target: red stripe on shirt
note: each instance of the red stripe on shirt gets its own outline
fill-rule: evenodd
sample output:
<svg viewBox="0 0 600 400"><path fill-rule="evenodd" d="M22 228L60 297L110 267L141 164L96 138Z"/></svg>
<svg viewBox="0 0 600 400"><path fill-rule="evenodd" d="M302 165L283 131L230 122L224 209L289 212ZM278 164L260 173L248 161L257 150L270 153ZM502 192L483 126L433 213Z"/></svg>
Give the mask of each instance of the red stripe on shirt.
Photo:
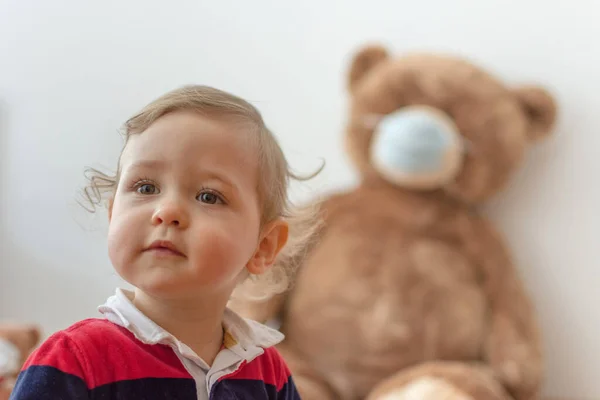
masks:
<svg viewBox="0 0 600 400"><path fill-rule="evenodd" d="M37 349L29 356L22 368L22 372L32 366L48 366L53 367L65 373L73 375L84 380L85 368L81 362L81 353L77 346L64 331L59 331L50 337Z"/></svg>
<svg viewBox="0 0 600 400"><path fill-rule="evenodd" d="M151 345L145 344L135 338L133 334L126 329L103 319L88 319L75 324L64 331L60 331L51 337L29 358L24 369L31 365L41 365L54 367L64 372L78 376L83 379L89 389L119 381L147 378L191 378L179 359L170 347L163 345Z"/></svg>

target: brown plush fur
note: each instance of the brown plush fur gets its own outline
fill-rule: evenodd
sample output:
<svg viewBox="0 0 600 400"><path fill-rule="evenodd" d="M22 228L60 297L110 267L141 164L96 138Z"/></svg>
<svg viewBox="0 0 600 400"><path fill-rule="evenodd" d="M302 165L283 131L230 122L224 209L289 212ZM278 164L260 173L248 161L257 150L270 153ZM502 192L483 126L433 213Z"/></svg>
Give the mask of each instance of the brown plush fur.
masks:
<svg viewBox="0 0 600 400"><path fill-rule="evenodd" d="M346 138L347 150L364 179L358 188L329 197L324 203L325 226L320 238L302 266L294 289L283 302L279 297L269 304L245 304L242 313L265 321L281 310L282 331L287 335L281 350L289 363L304 400L407 399L419 392L423 399L456 399L523 400L536 398L544 374L540 335L533 308L500 236L475 207L503 188L520 165L531 143L549 134L556 116L555 102L545 90L535 87L510 88L470 62L448 56L418 54L394 59L381 47L368 47L357 54L350 70L351 111ZM419 104L436 107L451 117L462 134L471 144L460 173L448 187L422 192L394 186L381 177L371 165L368 151L373 132L360 122L362 115L389 113L404 106Z"/></svg>

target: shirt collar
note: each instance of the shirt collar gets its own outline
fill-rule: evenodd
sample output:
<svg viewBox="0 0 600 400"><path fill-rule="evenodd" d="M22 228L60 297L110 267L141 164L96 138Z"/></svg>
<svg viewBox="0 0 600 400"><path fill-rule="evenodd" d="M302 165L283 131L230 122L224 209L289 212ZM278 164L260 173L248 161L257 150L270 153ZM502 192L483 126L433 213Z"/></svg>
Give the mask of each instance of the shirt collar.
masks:
<svg viewBox="0 0 600 400"><path fill-rule="evenodd" d="M180 347L181 343L175 337L155 323L138 309L132 302L133 292L118 288L113 296L109 297L103 305L99 306L98 310L108 320L129 330L139 340L147 344L168 344ZM224 341L224 346L248 361L263 353L263 349L274 346L283 340L284 335L278 331L254 321L242 317L227 307L224 312L223 323L225 332Z"/></svg>

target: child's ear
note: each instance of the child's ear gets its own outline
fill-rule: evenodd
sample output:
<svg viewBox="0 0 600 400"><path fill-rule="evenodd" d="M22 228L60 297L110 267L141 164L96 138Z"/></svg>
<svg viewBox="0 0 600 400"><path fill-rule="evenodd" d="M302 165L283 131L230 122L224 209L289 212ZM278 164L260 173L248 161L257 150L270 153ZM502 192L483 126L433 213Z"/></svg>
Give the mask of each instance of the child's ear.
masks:
<svg viewBox="0 0 600 400"><path fill-rule="evenodd" d="M247 265L247 269L250 274L259 275L268 270L274 263L277 256L288 240L289 231L289 227L287 222L281 219L278 219L266 225L263 230L262 236L255 253Z"/></svg>

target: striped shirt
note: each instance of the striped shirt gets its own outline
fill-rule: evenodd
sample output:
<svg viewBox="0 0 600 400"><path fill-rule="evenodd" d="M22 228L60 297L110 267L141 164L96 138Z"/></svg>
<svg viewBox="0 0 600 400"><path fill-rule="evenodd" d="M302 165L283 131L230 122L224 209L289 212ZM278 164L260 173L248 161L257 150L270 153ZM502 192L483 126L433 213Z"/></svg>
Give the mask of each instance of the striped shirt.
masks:
<svg viewBox="0 0 600 400"><path fill-rule="evenodd" d="M225 331L224 345L210 367L188 347L146 317L130 301L131 293L120 289L100 308L103 318L86 319L52 335L29 357L22 369L11 397L15 400L76 399L100 399L104 400L131 399L246 399L299 400L299 396L287 366L274 346L282 340L282 333L250 320L244 319L227 309L223 323Z"/></svg>

